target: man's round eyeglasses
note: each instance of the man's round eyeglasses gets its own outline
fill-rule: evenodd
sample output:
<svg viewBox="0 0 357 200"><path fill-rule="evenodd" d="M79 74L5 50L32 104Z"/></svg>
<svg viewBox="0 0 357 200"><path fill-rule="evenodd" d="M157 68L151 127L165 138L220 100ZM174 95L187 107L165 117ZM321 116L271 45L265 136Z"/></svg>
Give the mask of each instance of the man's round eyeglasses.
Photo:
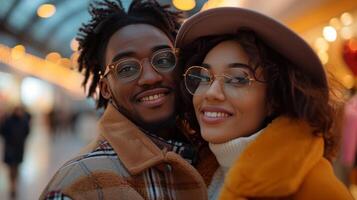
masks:
<svg viewBox="0 0 357 200"><path fill-rule="evenodd" d="M121 81L125 83L132 81L136 79L141 75L143 66L142 65L142 61L149 58L145 58L141 60L137 59L133 57L128 58L124 58L110 64L106 67L107 71L102 77L103 78L107 76L111 72L115 72L116 77ZM174 51L170 49L163 49L157 51L153 53L150 59L151 66L155 69L155 71L161 74L170 72L176 67L177 61Z"/></svg>

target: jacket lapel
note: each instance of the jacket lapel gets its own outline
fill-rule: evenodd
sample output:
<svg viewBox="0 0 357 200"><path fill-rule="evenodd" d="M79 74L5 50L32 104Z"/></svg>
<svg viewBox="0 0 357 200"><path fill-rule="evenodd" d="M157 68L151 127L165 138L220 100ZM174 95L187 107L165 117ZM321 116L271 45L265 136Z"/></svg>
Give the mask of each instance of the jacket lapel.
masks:
<svg viewBox="0 0 357 200"><path fill-rule="evenodd" d="M119 112L110 104L109 104L99 122L99 130L101 134L110 144L118 155L121 161L128 170L130 174L135 175L150 167L155 165L161 162L164 158L164 153L134 124Z"/></svg>

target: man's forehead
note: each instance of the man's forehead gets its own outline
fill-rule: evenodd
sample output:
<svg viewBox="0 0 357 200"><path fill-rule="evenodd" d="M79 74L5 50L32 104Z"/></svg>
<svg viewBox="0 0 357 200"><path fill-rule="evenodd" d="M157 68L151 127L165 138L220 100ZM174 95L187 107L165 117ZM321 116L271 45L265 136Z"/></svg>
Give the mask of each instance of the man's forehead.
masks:
<svg viewBox="0 0 357 200"><path fill-rule="evenodd" d="M152 43L157 42L161 43L172 44L172 43L166 34L162 31L156 27L148 24L133 24L125 26L114 33L111 38L109 42L110 43L114 43L114 45L121 46L130 46L130 44L134 44L138 43L143 44L140 42L148 43Z"/></svg>
<svg viewBox="0 0 357 200"><path fill-rule="evenodd" d="M173 48L173 44L165 33L159 29L151 25L145 24L131 24L133 25L128 25L120 29L112 35L108 43L106 53L106 57L107 62L113 59L116 55L125 53L142 54L146 54L150 53L159 47L165 46Z"/></svg>

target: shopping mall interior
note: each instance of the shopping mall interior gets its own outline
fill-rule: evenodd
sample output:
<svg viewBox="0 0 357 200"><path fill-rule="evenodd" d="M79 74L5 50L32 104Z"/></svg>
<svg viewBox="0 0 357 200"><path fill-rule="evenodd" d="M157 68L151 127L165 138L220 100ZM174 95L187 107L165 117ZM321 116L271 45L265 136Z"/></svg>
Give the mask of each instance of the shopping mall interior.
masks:
<svg viewBox="0 0 357 200"><path fill-rule="evenodd" d="M25 143L25 151L22 163L19 168L19 175L17 185L17 199L31 200L38 199L39 195L49 180L61 165L73 156L92 139L96 136L96 123L103 110L96 110L95 100L86 98L85 90L82 86L83 75L77 71L78 47L78 42L76 38L79 27L90 19L88 7L92 0L0 0L0 121L18 105L23 105L31 116L30 131ZM160 0L161 4L170 4L177 10L181 10L186 18L202 10L223 6L234 6L252 9L273 17L297 32L315 51L327 71L341 83L343 90L339 95L348 102L357 87L357 0L313 0L307 1L293 0ZM335 161L335 172L357 198L357 173L353 170L347 170L340 161L339 156ZM9 199L10 184L8 179L10 172L8 166L3 163L4 141L0 136L0 199ZM129 6L131 0L122 0L125 7ZM351 138L357 144L357 138Z"/></svg>

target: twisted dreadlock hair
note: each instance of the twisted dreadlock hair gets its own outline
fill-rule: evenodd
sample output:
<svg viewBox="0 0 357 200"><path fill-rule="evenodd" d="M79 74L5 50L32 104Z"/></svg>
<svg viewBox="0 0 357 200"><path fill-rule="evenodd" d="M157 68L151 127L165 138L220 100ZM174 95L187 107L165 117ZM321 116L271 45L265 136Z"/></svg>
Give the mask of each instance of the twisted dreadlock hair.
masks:
<svg viewBox="0 0 357 200"><path fill-rule="evenodd" d="M125 10L120 0L105 0L103 1L97 1L91 4L90 3L89 12L92 18L87 24L83 24L79 31L77 38L79 45L80 54L78 59L79 69L80 72L84 72L85 77L81 85L86 89L87 84L90 80L90 85L87 93L87 97L96 99L97 103L97 109L107 106L108 101L100 95L96 96L96 91L100 78L100 74L103 74L105 70L105 64L104 60L106 47L108 42L112 35L122 27L132 24L140 24L138 23L148 24L156 27L165 33L173 43L180 25L181 13L169 10L170 6L168 5L160 5L156 0L133 0L127 12Z"/></svg>

